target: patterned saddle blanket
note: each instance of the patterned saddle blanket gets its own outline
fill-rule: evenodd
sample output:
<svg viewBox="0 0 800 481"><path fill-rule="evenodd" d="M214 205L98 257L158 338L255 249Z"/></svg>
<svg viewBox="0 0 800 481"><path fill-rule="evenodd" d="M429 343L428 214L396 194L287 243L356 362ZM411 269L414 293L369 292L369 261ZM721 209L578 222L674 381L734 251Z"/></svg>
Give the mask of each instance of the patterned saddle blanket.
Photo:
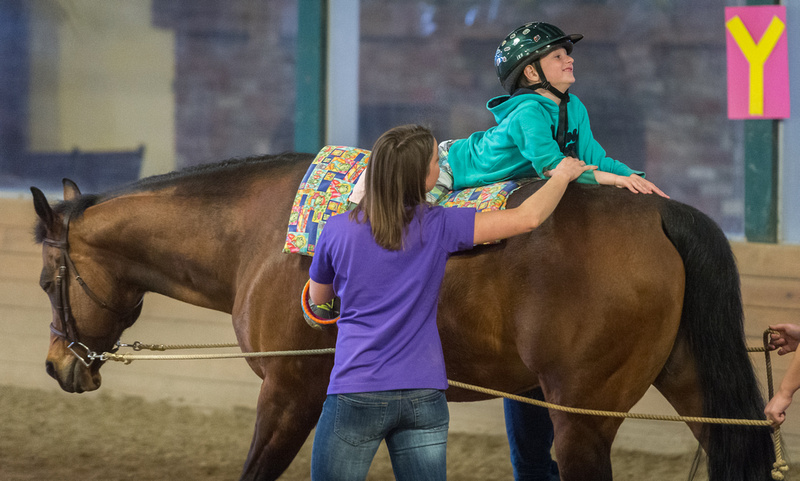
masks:
<svg viewBox="0 0 800 481"><path fill-rule="evenodd" d="M358 148L342 146L325 146L313 160L299 187L291 210L286 241L283 249L283 253L296 253L313 256L316 243L329 216L345 212L351 207L348 199L358 178L366 168L371 152ZM441 196L436 203L445 207L470 207L480 211L500 210L505 208L508 196L521 186L534 179L504 182L449 192Z"/></svg>

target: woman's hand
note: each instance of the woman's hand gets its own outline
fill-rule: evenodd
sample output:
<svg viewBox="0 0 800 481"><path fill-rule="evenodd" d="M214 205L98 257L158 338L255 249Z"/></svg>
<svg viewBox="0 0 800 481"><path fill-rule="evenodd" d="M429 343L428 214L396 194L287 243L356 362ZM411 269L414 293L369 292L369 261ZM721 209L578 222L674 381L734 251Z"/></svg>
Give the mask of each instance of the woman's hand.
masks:
<svg viewBox="0 0 800 481"><path fill-rule="evenodd" d="M780 324L768 326L770 329L778 332L770 333L769 347L772 349L777 349L777 353L780 355L784 355L790 352L796 351L797 347L800 342L800 326L793 324Z"/></svg>
<svg viewBox="0 0 800 481"><path fill-rule="evenodd" d="M786 414L785 413L792 401L792 394L780 391L768 402L764 412L768 420L775 425L779 425L784 422Z"/></svg>
<svg viewBox="0 0 800 481"><path fill-rule="evenodd" d="M573 157L564 157L556 167L545 174L551 179L554 175L564 175L570 182L574 180L584 172L597 169L597 166L591 165L586 165L585 162Z"/></svg>

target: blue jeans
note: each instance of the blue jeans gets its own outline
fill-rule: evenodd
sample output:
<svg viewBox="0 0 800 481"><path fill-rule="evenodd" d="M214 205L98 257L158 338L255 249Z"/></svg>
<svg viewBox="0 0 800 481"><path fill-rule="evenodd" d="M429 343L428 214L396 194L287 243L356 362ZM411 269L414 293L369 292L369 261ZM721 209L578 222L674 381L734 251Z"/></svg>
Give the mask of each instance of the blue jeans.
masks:
<svg viewBox="0 0 800 481"><path fill-rule="evenodd" d="M506 428L510 449L510 454L515 481L559 481L559 474L557 464L551 459L550 451L553 443L554 433L548 410L544 408L521 402L504 399L504 408ZM522 395L542 401L544 397L541 388L536 388Z"/></svg>
<svg viewBox="0 0 800 481"><path fill-rule="evenodd" d="M446 399L443 391L432 389L390 391L328 395L316 430L312 451L311 478L319 481L342 480L351 481L365 479L374 456L381 442L385 438L396 480L446 480L446 447L449 423L449 412Z"/></svg>

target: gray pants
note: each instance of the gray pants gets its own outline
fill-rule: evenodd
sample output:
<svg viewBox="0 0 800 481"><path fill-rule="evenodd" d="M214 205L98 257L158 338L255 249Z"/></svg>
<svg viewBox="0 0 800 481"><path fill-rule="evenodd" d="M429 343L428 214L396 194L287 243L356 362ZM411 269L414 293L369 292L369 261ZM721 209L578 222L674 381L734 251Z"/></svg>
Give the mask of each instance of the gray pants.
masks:
<svg viewBox="0 0 800 481"><path fill-rule="evenodd" d="M449 163L448 158L449 149L455 140L448 140L440 143L438 147L439 162L440 172L435 187L426 194L426 199L429 203L436 204L440 202L443 198L453 190L453 178L452 169Z"/></svg>

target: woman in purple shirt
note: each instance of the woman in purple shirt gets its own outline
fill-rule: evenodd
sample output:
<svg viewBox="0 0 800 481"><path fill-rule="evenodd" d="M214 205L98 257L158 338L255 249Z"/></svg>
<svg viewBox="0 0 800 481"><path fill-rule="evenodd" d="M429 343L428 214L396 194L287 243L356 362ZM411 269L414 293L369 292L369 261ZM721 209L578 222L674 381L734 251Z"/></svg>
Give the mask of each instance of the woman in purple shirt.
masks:
<svg viewBox="0 0 800 481"><path fill-rule="evenodd" d="M553 211L570 182L592 167L576 160L562 161L542 188L517 208L477 214L473 209L442 208L426 204L425 195L435 183L439 173L437 143L429 130L421 126L409 125L390 129L376 141L366 172L366 194L354 211L330 218L318 243L310 271L310 302L324 305L337 295L341 300L335 359L326 399L314 439L311 470L313 480L364 480L381 441L385 438L397 480L446 480L446 448L449 414L444 392L448 385L436 320L438 295L449 255L479 244L527 232L539 226Z"/></svg>

